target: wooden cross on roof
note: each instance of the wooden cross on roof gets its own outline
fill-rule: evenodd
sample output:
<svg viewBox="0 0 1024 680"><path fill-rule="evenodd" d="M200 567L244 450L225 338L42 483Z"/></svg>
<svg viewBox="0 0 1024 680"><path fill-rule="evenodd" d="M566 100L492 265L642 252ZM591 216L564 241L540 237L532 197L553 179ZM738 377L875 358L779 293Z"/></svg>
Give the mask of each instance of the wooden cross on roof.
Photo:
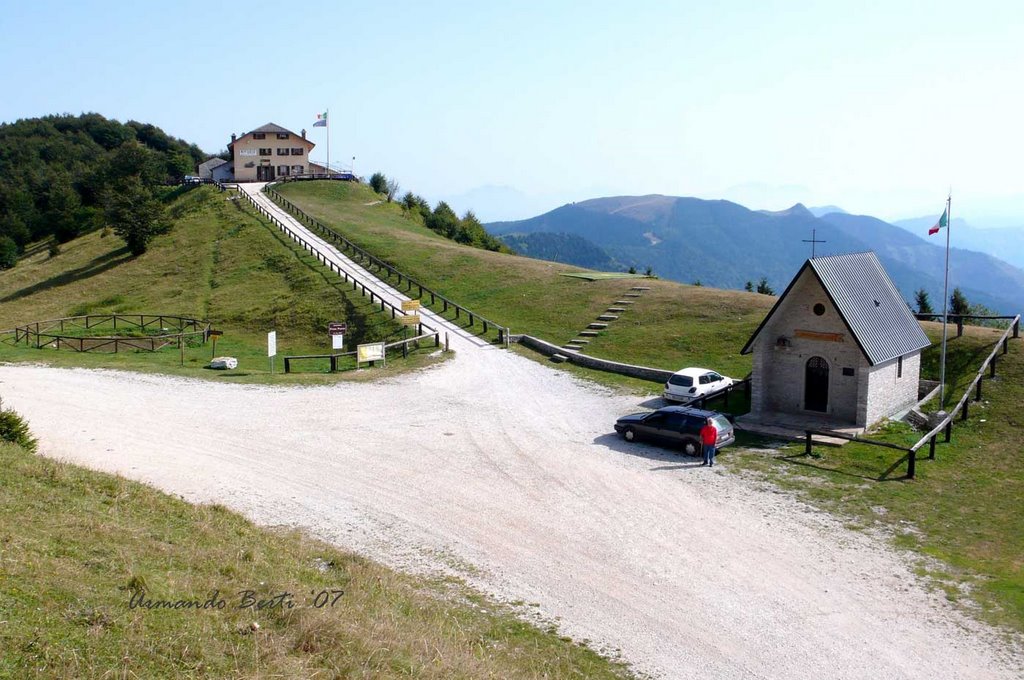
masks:
<svg viewBox="0 0 1024 680"><path fill-rule="evenodd" d="M822 240L816 240L816 229L812 229L812 239L808 240L803 238L802 242L808 243L812 243L812 255L811 259L815 259L816 252L815 245L818 243L825 243L828 241Z"/></svg>

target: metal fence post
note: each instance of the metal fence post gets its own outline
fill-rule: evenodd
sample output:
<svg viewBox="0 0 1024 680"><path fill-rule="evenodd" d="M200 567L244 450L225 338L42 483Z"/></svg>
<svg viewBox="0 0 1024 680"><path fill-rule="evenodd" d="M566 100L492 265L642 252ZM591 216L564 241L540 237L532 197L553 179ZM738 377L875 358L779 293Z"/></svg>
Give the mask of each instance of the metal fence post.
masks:
<svg viewBox="0 0 1024 680"><path fill-rule="evenodd" d="M805 433L805 455L811 455L812 451L812 434L810 430L806 430Z"/></svg>
<svg viewBox="0 0 1024 680"><path fill-rule="evenodd" d="M909 453L908 462L907 478L914 479L916 472L916 449L911 449Z"/></svg>
<svg viewBox="0 0 1024 680"><path fill-rule="evenodd" d="M995 379L996 375L996 367L998 354L993 354L992 359L990 363L990 377ZM980 385L980 380L979 383Z"/></svg>
<svg viewBox="0 0 1024 680"><path fill-rule="evenodd" d="M949 418L946 424L945 429L945 442L948 443L951 441L952 423L952 418Z"/></svg>
<svg viewBox="0 0 1024 680"><path fill-rule="evenodd" d="M933 435L930 440L929 451L929 459L934 460L935 458L936 441L937 435Z"/></svg>

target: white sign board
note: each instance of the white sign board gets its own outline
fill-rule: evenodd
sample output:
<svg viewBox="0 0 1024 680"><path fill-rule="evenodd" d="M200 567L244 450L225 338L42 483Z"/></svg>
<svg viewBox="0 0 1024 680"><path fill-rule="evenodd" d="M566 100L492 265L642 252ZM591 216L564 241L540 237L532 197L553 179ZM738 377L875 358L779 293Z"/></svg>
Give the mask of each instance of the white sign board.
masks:
<svg viewBox="0 0 1024 680"><path fill-rule="evenodd" d="M277 352L276 339L276 331L272 331L267 333L268 357L272 357L276 356Z"/></svg>
<svg viewBox="0 0 1024 680"><path fill-rule="evenodd" d="M340 334L331 336L332 342L332 349L338 350L343 349L344 336Z"/></svg>
<svg viewBox="0 0 1024 680"><path fill-rule="evenodd" d="M385 351L384 342L376 343L357 345L357 363L367 362L381 360L385 359Z"/></svg>

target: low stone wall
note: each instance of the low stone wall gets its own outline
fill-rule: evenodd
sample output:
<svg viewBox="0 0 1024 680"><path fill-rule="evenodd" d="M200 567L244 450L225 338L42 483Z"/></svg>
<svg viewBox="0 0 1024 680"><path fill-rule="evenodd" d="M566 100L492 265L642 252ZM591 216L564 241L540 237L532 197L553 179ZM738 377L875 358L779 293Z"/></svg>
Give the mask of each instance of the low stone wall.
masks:
<svg viewBox="0 0 1024 680"><path fill-rule="evenodd" d="M511 335L510 340L547 356L558 354L566 357L568 362L587 368L624 375L656 383L664 383L673 375L673 371L652 368L621 363L589 356L568 350L550 343L528 335Z"/></svg>

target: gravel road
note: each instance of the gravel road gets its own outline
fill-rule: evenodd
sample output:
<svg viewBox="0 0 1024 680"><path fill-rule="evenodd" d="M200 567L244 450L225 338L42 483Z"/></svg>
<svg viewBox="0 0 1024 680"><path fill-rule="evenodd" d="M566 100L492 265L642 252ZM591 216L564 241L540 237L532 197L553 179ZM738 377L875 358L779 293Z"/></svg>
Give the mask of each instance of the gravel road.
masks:
<svg viewBox="0 0 1024 680"><path fill-rule="evenodd" d="M44 454L144 481L195 502L221 502L266 525L299 525L337 544L409 570L455 570L477 585L504 598L539 604L539 613L558 620L565 633L617 650L639 670L669 678L1020 678L1019 658L997 648L993 635L917 584L905 558L875 538L843 528L840 522L730 472L727 452L713 471L653 447L623 444L610 428L616 416L635 410L635 402L502 350L467 351L436 367L383 382L302 388L232 385L109 371L0 365L0 391L5 403L29 417Z"/></svg>

